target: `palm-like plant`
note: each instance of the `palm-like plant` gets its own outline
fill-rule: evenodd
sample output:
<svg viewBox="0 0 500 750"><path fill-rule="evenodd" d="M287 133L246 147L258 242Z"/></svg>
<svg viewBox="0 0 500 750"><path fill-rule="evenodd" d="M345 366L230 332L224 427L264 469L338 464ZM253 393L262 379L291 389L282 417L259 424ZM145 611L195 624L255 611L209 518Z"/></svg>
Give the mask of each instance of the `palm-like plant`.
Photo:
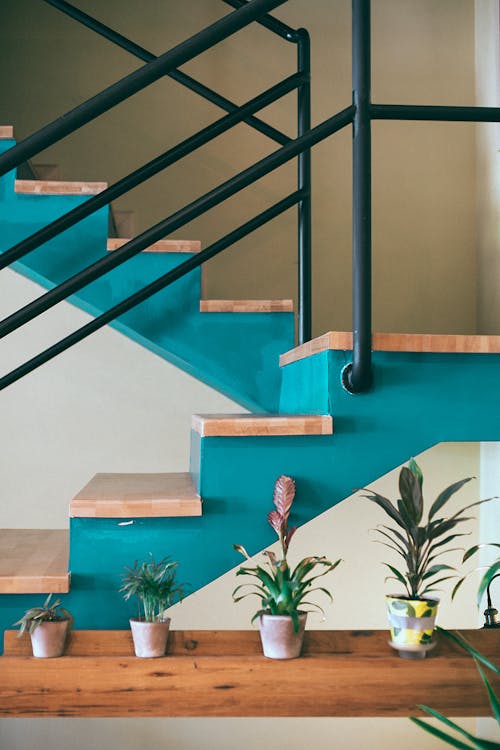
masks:
<svg viewBox="0 0 500 750"><path fill-rule="evenodd" d="M293 478L283 475L276 480L273 501L275 508L266 518L278 536L281 548L281 554L278 558L273 551L268 550L263 553L267 559L264 566L242 567L237 571L237 576L249 576L257 579L257 583L247 583L238 585L233 592L233 598L236 602L253 595L261 599L261 607L252 618L252 622L262 614L287 615L292 618L295 632L299 631L299 613L307 606L323 612L320 606L312 602L306 601L306 597L313 592L320 591L332 601L332 596L326 588L315 586L315 581L335 569L342 560L332 562L325 557L314 556L303 558L292 570L286 558L291 540L296 530L295 526L289 527L288 522L292 505L295 495L295 484ZM233 548L247 559L251 559L243 545L234 544ZM316 569L322 571L314 575L310 575Z"/></svg>
<svg viewBox="0 0 500 750"><path fill-rule="evenodd" d="M126 573L122 576L123 584L119 590L124 595L124 599L128 600L132 597L136 597L138 601L139 618L147 622L158 622L164 618L164 611L178 600L182 600L184 593L184 586L176 583L176 578L178 563L166 557L157 563L152 555L148 562L141 562L135 561L134 566L125 568Z"/></svg>
<svg viewBox="0 0 500 750"><path fill-rule="evenodd" d="M66 620L72 621L72 616L68 610L61 606L60 600L51 603L52 594L49 594L42 606L38 607L33 607L27 610L21 619L13 624L20 626L18 637L22 636L27 631L32 634L42 622L60 622Z"/></svg>
<svg viewBox="0 0 500 750"><path fill-rule="evenodd" d="M441 555L459 549L447 547L452 541L466 534L455 531L458 526L473 519L463 514L470 509L488 500L477 501L462 508L449 517L443 515L442 510L453 495L473 478L466 478L454 483L443 490L432 503L426 518L424 518L423 475L417 464L412 458L407 466L402 468L399 477L399 489L401 497L395 503L373 491L366 489L364 497L376 503L395 522L396 526L381 525L375 530L382 538L381 542L404 560L405 568L401 569L385 562L392 574L385 580L396 580L404 585L408 599L422 599L435 590L437 585L456 576L456 568L436 561Z"/></svg>

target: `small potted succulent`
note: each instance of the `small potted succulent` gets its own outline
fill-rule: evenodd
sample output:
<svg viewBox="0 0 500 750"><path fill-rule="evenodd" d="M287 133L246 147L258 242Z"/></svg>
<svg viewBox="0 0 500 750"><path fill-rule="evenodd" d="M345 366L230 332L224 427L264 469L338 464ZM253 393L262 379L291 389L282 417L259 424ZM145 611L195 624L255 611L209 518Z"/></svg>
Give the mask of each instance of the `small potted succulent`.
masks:
<svg viewBox="0 0 500 750"><path fill-rule="evenodd" d="M423 475L417 463L413 459L400 470L399 481L400 498L395 503L373 491L364 488L365 497L380 506L393 522L392 526L380 525L375 531L382 537L379 541L392 550L404 560L404 569L385 562L391 573L385 580L395 580L403 585L405 593L386 596L391 636L390 644L403 658L423 658L434 645L433 634L439 600L432 595L439 584L456 576L456 568L446 563L436 562L442 555L459 549L449 547L450 543L465 534L456 531L457 527L472 519L463 515L467 510L487 500L477 501L448 516L443 516L442 509L454 494L473 478L466 478L454 483L442 491L434 501L424 520Z"/></svg>
<svg viewBox="0 0 500 750"><path fill-rule="evenodd" d="M13 624L20 626L18 636L22 636L25 632L29 632L31 639L33 656L39 658L50 658L63 656L68 633L73 621L70 612L64 608L59 600L51 603L52 594L49 594L42 606L29 608L20 620Z"/></svg>
<svg viewBox="0 0 500 750"><path fill-rule="evenodd" d="M327 589L315 585L316 580L334 570L341 561L331 562L325 557L314 556L303 558L292 570L287 559L290 542L297 528L287 526L292 504L295 494L295 484L293 478L283 475L276 480L273 500L275 508L267 516L269 523L278 536L281 547L279 558L274 552L268 550L263 553L267 558L265 566L241 567L237 572L237 576L248 576L255 579L255 583L246 583L238 585L233 592L233 600L237 602L248 596L258 596L262 605L252 618L252 622L258 619L263 651L266 657L278 659L296 658L300 655L308 607L323 612L320 606L306 600L310 593L318 591L323 593L332 601L332 596ZM251 558L243 546L233 545L234 549L242 554L247 560ZM316 569L321 572L311 575Z"/></svg>
<svg viewBox="0 0 500 750"><path fill-rule="evenodd" d="M178 563L166 557L157 563L152 555L149 561L140 563L135 561L134 566L125 568L126 573L122 576L123 584L120 589L126 601L135 596L138 604L138 618L130 618L130 623L136 656L148 658L165 656L170 620L165 611L177 601L182 600L184 593L184 587L176 583L176 578Z"/></svg>

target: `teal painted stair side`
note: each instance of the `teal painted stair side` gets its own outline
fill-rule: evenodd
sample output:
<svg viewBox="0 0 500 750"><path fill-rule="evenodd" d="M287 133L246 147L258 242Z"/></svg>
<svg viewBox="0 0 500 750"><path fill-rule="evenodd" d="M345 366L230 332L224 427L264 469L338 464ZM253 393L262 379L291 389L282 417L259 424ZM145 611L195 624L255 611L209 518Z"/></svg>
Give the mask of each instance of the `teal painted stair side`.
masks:
<svg viewBox="0 0 500 750"><path fill-rule="evenodd" d="M193 433L192 473L199 476L199 488L203 501L203 517L182 519L136 519L126 526L115 520L72 519L71 527L71 554L72 590L65 600L75 614L80 627L123 627L129 613L117 592L121 569L150 551L157 555L171 554L179 561L183 580L190 582L193 592L240 562L231 543L244 541L251 554L273 542L273 533L264 519L271 506L273 482L280 473L291 474L297 481L296 522L303 524L414 455L440 441L500 440L500 393L500 355L374 353L376 388L370 393L354 396L343 390L339 377L346 358L343 352L330 351L326 359L329 376L329 397L335 412L335 435L260 437L204 437ZM9 624L17 596L1 597L3 627ZM325 367L325 357L318 357L318 366Z"/></svg>
<svg viewBox="0 0 500 750"><path fill-rule="evenodd" d="M250 410L277 411L281 381L278 356L294 344L294 315L290 312L240 313L200 313L201 271L199 267L110 324L122 333ZM14 269L49 290L94 262L106 256L108 209L103 208L76 226L38 248L13 265ZM189 253L156 253L142 253L73 295L69 301L93 316L97 316L141 288L171 270L190 257ZM4 251L87 199L85 195L21 194L14 192L14 174L10 173L0 180L0 220L2 228L0 252ZM0 150L6 150L16 142L11 139L0 141Z"/></svg>

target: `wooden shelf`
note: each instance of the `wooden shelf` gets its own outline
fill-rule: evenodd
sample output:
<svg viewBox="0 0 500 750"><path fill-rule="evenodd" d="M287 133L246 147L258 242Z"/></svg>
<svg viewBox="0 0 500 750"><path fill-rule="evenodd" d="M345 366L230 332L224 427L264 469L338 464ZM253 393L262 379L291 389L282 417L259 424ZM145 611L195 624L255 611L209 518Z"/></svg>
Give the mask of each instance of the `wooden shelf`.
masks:
<svg viewBox="0 0 500 750"><path fill-rule="evenodd" d="M75 631L71 636L67 655L58 659L39 660L31 657L28 637L17 639L14 631L5 632L5 654L0 659L0 717L78 716L87 717L150 716L300 716L393 717L419 714L416 704L424 702L449 716L490 716L487 697L472 659L443 637L425 660L411 661L402 659L387 645L387 631L306 631L303 658L287 661L270 660L262 656L257 631L175 631L171 633L167 657L159 659L138 659L133 656L131 637L129 631ZM465 631L466 637L483 653L498 664L500 657L500 631ZM491 676L492 685L500 689L500 678Z"/></svg>
<svg viewBox="0 0 500 750"><path fill-rule="evenodd" d="M192 429L197 432L203 437L230 437L316 435L333 434L333 418L329 415L282 415L260 414L216 414L204 415L194 414L192 418Z"/></svg>

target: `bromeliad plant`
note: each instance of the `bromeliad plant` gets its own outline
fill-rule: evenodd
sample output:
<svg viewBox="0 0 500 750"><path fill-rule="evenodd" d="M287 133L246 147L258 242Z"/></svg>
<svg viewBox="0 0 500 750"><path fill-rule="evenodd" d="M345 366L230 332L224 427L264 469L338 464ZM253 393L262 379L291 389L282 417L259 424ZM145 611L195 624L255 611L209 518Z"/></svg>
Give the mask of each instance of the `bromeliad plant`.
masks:
<svg viewBox="0 0 500 750"><path fill-rule="evenodd" d="M395 503L373 491L367 490L364 496L382 508L395 524L395 526L382 525L375 530L382 538L381 542L404 560L404 568L385 563L392 574L385 580L395 580L403 584L408 599L424 599L430 593L436 590L437 585L456 576L456 567L435 561L442 555L459 549L449 548L449 544L466 533L456 532L457 527L473 518L463 515L466 511L490 499L477 501L462 508L450 516L443 515L443 509L453 495L473 478L466 478L452 484L441 492L430 507L426 518L424 518L423 475L417 464L412 458L407 467L402 467L399 478L399 489L401 497Z"/></svg>
<svg viewBox="0 0 500 750"><path fill-rule="evenodd" d="M268 521L278 536L282 554L278 556L269 549L263 553L267 558L265 566L241 567L237 572L237 576L251 576L258 582L241 584L233 590L233 600L237 602L249 596L257 596L261 601L261 607L252 618L252 622L263 614L291 616L295 632L299 631L299 613L306 607L310 607L323 613L322 607L305 599L313 592L320 591L332 601L332 596L326 588L315 586L315 581L335 569L342 560L332 562L325 557L313 556L304 558L292 569L288 563L287 556L291 540L296 530L295 526L288 526L291 508L295 495L295 484L293 478L283 475L276 480L273 501L275 508L267 516ZM249 560L250 556L242 545L233 544L233 548ZM315 575L311 575L315 569L321 571ZM244 593L240 593L245 589L251 589Z"/></svg>
<svg viewBox="0 0 500 750"><path fill-rule="evenodd" d="M163 620L165 610L184 597L184 585L176 584L176 578L178 563L166 557L157 563L152 555L148 562L141 562L135 561L134 566L125 568L126 573L122 576L123 584L119 590L123 595L126 601L135 596L138 601L139 619L148 622L159 622Z"/></svg>
<svg viewBox="0 0 500 750"><path fill-rule="evenodd" d="M44 622L56 622L69 621L70 626L73 620L72 616L68 610L61 606L60 600L57 600L51 604L52 594L49 594L42 606L38 607L33 607L27 610L21 619L17 621L14 625L19 625L18 638L26 632L32 633Z"/></svg>

